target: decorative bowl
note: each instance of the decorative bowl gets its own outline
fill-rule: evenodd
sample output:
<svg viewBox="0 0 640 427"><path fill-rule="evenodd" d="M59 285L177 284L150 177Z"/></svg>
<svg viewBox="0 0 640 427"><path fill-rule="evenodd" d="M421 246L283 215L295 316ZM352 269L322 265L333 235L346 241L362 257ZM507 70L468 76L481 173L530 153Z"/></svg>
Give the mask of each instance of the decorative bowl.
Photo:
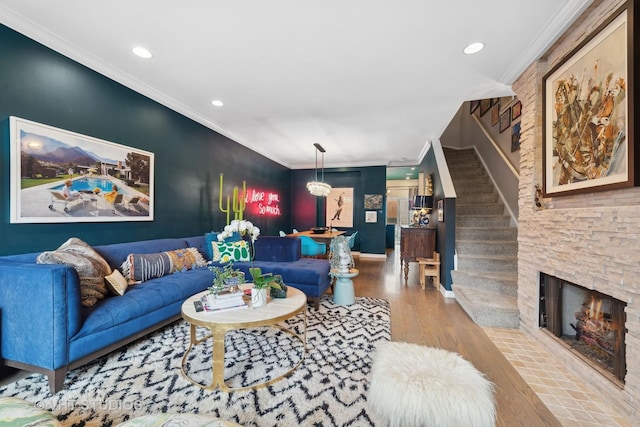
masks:
<svg viewBox="0 0 640 427"><path fill-rule="evenodd" d="M325 233L328 229L327 227L314 227L310 230L315 234L321 234Z"/></svg>

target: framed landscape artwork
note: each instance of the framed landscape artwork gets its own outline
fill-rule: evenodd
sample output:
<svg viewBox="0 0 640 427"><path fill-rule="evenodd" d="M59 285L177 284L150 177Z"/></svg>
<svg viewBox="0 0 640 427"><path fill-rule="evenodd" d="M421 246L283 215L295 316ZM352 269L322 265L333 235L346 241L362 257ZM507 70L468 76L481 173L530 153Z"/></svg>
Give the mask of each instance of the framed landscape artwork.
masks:
<svg viewBox="0 0 640 427"><path fill-rule="evenodd" d="M132 221L152 221L154 217L154 154L149 152L15 117L10 117L10 221L14 223L54 223Z"/></svg>
<svg viewBox="0 0 640 427"><path fill-rule="evenodd" d="M635 87L633 78L628 74L633 61L633 52L629 51L628 40L635 40L638 35L633 33L631 9L622 8L612 15L608 20L573 51L560 61L543 79L544 110L543 157L543 187L545 196L558 195L622 188L635 185L633 153L634 148L633 125L630 114L633 109Z"/></svg>

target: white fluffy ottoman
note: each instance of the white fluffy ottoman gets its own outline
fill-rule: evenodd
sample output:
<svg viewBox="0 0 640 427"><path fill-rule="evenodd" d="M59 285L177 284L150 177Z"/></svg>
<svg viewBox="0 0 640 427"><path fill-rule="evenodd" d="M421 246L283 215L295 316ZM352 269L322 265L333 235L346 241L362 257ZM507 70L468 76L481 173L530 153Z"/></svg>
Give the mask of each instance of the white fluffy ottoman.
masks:
<svg viewBox="0 0 640 427"><path fill-rule="evenodd" d="M370 410L392 427L431 426L495 426L495 406L493 396L493 384L469 362L456 353L440 349L400 342L385 342L377 347L373 360L371 379L367 400Z"/></svg>

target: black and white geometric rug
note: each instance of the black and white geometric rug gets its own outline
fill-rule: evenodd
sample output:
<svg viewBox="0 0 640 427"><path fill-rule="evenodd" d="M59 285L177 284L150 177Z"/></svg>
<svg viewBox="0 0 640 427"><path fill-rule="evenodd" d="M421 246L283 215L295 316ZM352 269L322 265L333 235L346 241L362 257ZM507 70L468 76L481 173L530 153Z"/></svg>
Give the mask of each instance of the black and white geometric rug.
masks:
<svg viewBox="0 0 640 427"><path fill-rule="evenodd" d="M156 413L194 413L211 415L247 426L368 426L376 425L376 419L369 412L366 403L372 357L378 342L390 340L390 309L387 300L356 297L356 303L350 306L335 306L329 297L323 297L319 311L307 309L307 355L301 366L289 376L261 389L235 392L207 391L188 382L180 371L181 360L189 341L189 324L182 321L173 324L96 361L68 373L63 391L51 396L45 376L34 374L0 388L0 395L23 398L53 412L64 426L114 426L133 417ZM229 332L226 337L225 380L231 386L242 386L280 375L299 362L302 352L301 343L276 328L257 328L251 330ZM191 377L207 385L211 380L211 340L191 350L187 370ZM302 333L303 319L301 315L286 322L288 327Z"/></svg>

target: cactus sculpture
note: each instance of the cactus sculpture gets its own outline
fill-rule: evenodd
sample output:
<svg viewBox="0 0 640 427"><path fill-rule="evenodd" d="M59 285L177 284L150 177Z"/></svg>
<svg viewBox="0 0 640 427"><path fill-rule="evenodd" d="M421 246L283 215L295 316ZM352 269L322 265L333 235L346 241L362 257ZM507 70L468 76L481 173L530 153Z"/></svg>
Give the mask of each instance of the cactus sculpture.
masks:
<svg viewBox="0 0 640 427"><path fill-rule="evenodd" d="M246 181L243 180L242 193L240 197L239 189L237 186L233 188L233 199L228 194L226 197L226 209L223 205L223 175L221 172L220 177L220 186L219 207L221 211L227 214L227 219L226 223L230 224L230 212L234 211L234 219L239 220L243 220L243 215L246 205L245 201L246 193Z"/></svg>

